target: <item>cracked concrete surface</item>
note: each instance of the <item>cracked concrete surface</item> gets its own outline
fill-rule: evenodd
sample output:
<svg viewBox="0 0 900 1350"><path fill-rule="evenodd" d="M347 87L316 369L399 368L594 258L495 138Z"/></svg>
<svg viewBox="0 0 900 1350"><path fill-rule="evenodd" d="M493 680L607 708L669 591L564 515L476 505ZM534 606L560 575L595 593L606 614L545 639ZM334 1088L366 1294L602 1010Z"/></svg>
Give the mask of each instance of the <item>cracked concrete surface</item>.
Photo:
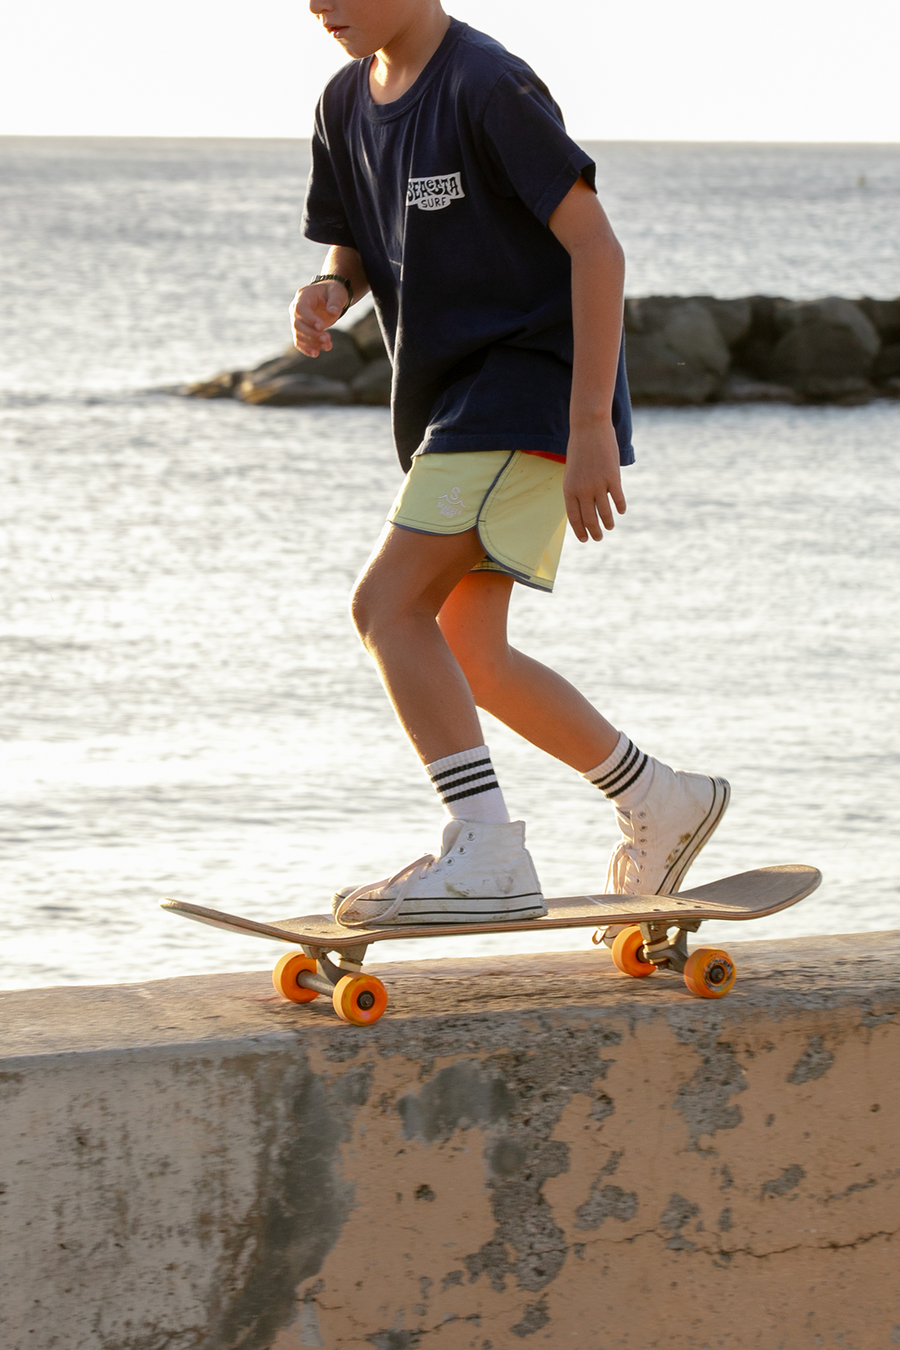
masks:
<svg viewBox="0 0 900 1350"><path fill-rule="evenodd" d="M296 1007L274 998L266 974L165 981L145 985L1 993L0 1114L0 1340L6 1350L350 1350L498 1350L523 1344L577 1345L588 1350L743 1350L869 1350L900 1343L900 1295L895 1280L900 1216L900 934L734 945L739 984L721 1004L690 999L673 977L633 982L615 974L604 952L412 963L377 968L392 994L388 1015L371 1029L344 1027L322 1003Z"/></svg>

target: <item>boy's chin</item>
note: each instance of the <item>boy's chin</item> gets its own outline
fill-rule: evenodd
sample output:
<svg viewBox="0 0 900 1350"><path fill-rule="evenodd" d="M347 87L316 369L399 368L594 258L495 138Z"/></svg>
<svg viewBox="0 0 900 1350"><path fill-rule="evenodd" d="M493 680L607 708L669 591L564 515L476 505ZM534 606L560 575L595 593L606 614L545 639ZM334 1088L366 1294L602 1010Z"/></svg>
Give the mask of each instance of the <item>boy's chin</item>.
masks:
<svg viewBox="0 0 900 1350"><path fill-rule="evenodd" d="M335 40L347 56L353 59L360 59L371 56L378 50L377 46L361 37L353 37L349 36L345 38L336 38Z"/></svg>

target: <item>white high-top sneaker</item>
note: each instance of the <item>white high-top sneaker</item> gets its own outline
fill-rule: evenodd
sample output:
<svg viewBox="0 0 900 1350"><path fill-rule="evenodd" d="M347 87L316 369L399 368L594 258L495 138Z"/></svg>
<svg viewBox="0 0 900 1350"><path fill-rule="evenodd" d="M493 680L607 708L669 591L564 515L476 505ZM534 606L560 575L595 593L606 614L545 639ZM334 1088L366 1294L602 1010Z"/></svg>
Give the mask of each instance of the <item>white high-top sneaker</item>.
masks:
<svg viewBox="0 0 900 1350"><path fill-rule="evenodd" d="M387 879L352 889L348 887L335 893L332 908L336 921L349 928L391 924L463 924L537 918L547 912L533 863L524 843L525 827L522 821L507 823L474 823L453 819L444 825L440 857L425 855Z"/></svg>
<svg viewBox="0 0 900 1350"><path fill-rule="evenodd" d="M645 798L630 811L615 810L623 839L614 849L610 858L606 889L609 894L673 894L677 892L691 864L721 821L730 799L730 785L722 778L674 770L659 761L654 761L653 779Z"/></svg>

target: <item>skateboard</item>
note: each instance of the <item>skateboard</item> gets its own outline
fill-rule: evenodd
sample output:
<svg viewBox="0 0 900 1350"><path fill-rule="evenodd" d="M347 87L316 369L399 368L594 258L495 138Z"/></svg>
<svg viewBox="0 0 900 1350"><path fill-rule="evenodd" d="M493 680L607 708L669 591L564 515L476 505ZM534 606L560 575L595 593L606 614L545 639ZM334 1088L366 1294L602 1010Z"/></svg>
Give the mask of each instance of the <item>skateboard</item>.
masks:
<svg viewBox="0 0 900 1350"><path fill-rule="evenodd" d="M697 932L705 920L749 921L786 909L811 894L821 882L821 873L814 867L798 864L767 867L742 873L672 895L582 895L547 900L547 916L506 922L402 925L347 929L326 915L308 915L265 923L170 898L161 902L162 908L176 915L231 932L284 942L300 949L284 953L272 971L275 991L294 1003L307 1003L321 995L329 997L339 1018L360 1027L378 1021L387 1006L388 994L380 979L362 970L367 948L377 942L518 931L536 932L573 928L597 928L592 941L611 946L613 962L621 973L638 978L650 976L663 969L681 974L690 993L703 998L722 998L733 988L737 969L727 952L717 948L701 948L688 953L687 934Z"/></svg>

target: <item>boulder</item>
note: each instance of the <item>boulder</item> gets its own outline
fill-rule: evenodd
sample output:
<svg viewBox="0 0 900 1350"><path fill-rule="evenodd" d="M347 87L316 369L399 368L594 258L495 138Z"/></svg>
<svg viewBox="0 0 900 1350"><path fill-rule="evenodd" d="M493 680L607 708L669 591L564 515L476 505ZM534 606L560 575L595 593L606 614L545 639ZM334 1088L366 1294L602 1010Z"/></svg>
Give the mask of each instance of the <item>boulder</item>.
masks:
<svg viewBox="0 0 900 1350"><path fill-rule="evenodd" d="M774 310L774 321L780 336L771 353L768 364L768 377L790 385L809 398L816 400L842 399L852 393L847 381L867 382L880 346L878 331L856 303L835 296L821 300L808 302L781 302Z"/></svg>
<svg viewBox="0 0 900 1350"><path fill-rule="evenodd" d="M758 380L740 373L732 373L726 379L719 395L719 401L733 403L772 403L776 402L797 403L801 400L796 391L788 386Z"/></svg>
<svg viewBox="0 0 900 1350"><path fill-rule="evenodd" d="M354 341L363 360L369 362L383 358L387 355L384 341L374 308L372 308L359 320L347 330Z"/></svg>
<svg viewBox="0 0 900 1350"><path fill-rule="evenodd" d="M859 307L876 329L883 344L900 343L900 298L889 300L879 300L866 297L857 302Z"/></svg>
<svg viewBox="0 0 900 1350"><path fill-rule="evenodd" d="M353 381L351 387L355 401L360 404L376 406L390 406L392 385L392 366L386 356L369 363Z"/></svg>
<svg viewBox="0 0 900 1350"><path fill-rule="evenodd" d="M709 312L728 347L733 348L745 338L750 330L753 317L753 308L750 299L744 298L725 300L703 295L696 298Z"/></svg>
<svg viewBox="0 0 900 1350"><path fill-rule="evenodd" d="M255 380L245 379L237 388L235 396L245 403L254 405L277 406L303 406L314 404L346 405L354 402L349 385L345 382L303 373L275 375L266 380Z"/></svg>
<svg viewBox="0 0 900 1350"><path fill-rule="evenodd" d="M227 398L233 397L235 389L243 377L243 372L239 371L224 372L207 381L201 381L180 387L178 391L186 396L208 399Z"/></svg>
<svg viewBox="0 0 900 1350"><path fill-rule="evenodd" d="M763 382L771 382L770 369L772 352L781 335L775 319L777 308L789 302L776 297L756 295L748 298L751 314L751 320L748 332L732 347L732 361L735 368Z"/></svg>
<svg viewBox="0 0 900 1350"><path fill-rule="evenodd" d="M807 401L819 403L832 403L844 406L856 406L868 403L876 396L876 390L870 382L862 377L848 376L841 377L810 376L807 380L802 394Z"/></svg>
<svg viewBox="0 0 900 1350"><path fill-rule="evenodd" d="M872 379L880 384L900 375L900 343L884 346L875 358L872 369Z"/></svg>
<svg viewBox="0 0 900 1350"><path fill-rule="evenodd" d="M291 346L281 356L268 360L243 375L240 382L264 382L283 375L302 374L330 380L349 382L363 369L364 363L354 339L348 332L338 329L331 329L332 349L315 357L308 357Z"/></svg>
<svg viewBox="0 0 900 1350"><path fill-rule="evenodd" d="M626 301L625 318L627 363L632 399L637 404L685 405L705 403L717 393L730 363L728 347L708 308L698 300L669 297L652 297Z"/></svg>

